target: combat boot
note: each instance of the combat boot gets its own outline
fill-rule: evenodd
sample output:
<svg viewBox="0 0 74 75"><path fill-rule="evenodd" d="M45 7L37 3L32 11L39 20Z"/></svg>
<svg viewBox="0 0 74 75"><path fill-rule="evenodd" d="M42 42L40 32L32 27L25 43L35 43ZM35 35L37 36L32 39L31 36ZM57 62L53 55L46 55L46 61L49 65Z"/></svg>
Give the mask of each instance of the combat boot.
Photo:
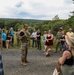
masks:
<svg viewBox="0 0 74 75"><path fill-rule="evenodd" d="M24 62L21 62L21 65L26 66L28 65Z"/></svg>

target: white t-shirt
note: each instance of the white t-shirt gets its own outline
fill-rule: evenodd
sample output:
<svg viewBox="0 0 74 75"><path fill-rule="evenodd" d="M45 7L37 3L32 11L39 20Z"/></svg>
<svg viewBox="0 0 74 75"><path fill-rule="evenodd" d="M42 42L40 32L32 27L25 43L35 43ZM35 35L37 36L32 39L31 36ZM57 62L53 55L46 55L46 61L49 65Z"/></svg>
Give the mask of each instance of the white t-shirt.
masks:
<svg viewBox="0 0 74 75"><path fill-rule="evenodd" d="M33 32L32 35L32 37L36 37L37 33L38 32Z"/></svg>

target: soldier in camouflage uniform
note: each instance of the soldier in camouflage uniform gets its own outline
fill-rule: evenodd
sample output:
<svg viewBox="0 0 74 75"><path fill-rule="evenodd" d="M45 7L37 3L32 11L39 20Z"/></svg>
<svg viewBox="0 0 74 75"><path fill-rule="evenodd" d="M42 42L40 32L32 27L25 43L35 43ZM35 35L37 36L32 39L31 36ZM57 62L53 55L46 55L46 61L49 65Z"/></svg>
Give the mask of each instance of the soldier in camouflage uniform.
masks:
<svg viewBox="0 0 74 75"><path fill-rule="evenodd" d="M27 59L28 48L29 46L30 34L28 30L28 25L26 23L24 26L24 29L21 30L20 33L23 32L25 34L22 36L20 36L21 44L21 49L22 53L21 58L21 64L26 66L28 62Z"/></svg>
<svg viewBox="0 0 74 75"><path fill-rule="evenodd" d="M58 32L56 36L56 51L54 52L57 52L59 47L60 47L60 51L62 51L62 48L60 39L62 35L63 28L61 27L60 27Z"/></svg>

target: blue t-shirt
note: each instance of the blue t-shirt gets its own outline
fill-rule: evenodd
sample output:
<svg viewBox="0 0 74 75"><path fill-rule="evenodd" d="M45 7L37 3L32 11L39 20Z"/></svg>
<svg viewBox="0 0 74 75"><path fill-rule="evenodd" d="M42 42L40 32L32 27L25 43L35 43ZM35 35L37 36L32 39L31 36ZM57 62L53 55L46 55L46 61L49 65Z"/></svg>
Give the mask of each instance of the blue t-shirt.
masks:
<svg viewBox="0 0 74 75"><path fill-rule="evenodd" d="M4 33L2 33L1 36L4 41L6 41L6 34Z"/></svg>
<svg viewBox="0 0 74 75"><path fill-rule="evenodd" d="M13 30L9 33L11 33L13 39L14 37L14 31Z"/></svg>

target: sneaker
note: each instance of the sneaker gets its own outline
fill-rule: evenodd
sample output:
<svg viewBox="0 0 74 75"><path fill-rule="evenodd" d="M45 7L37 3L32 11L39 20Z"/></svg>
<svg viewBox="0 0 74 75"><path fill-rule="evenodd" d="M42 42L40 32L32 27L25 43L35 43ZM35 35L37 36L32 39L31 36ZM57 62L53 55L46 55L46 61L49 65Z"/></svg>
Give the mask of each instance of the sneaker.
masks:
<svg viewBox="0 0 74 75"><path fill-rule="evenodd" d="M46 57L48 57L48 53L46 53Z"/></svg>

